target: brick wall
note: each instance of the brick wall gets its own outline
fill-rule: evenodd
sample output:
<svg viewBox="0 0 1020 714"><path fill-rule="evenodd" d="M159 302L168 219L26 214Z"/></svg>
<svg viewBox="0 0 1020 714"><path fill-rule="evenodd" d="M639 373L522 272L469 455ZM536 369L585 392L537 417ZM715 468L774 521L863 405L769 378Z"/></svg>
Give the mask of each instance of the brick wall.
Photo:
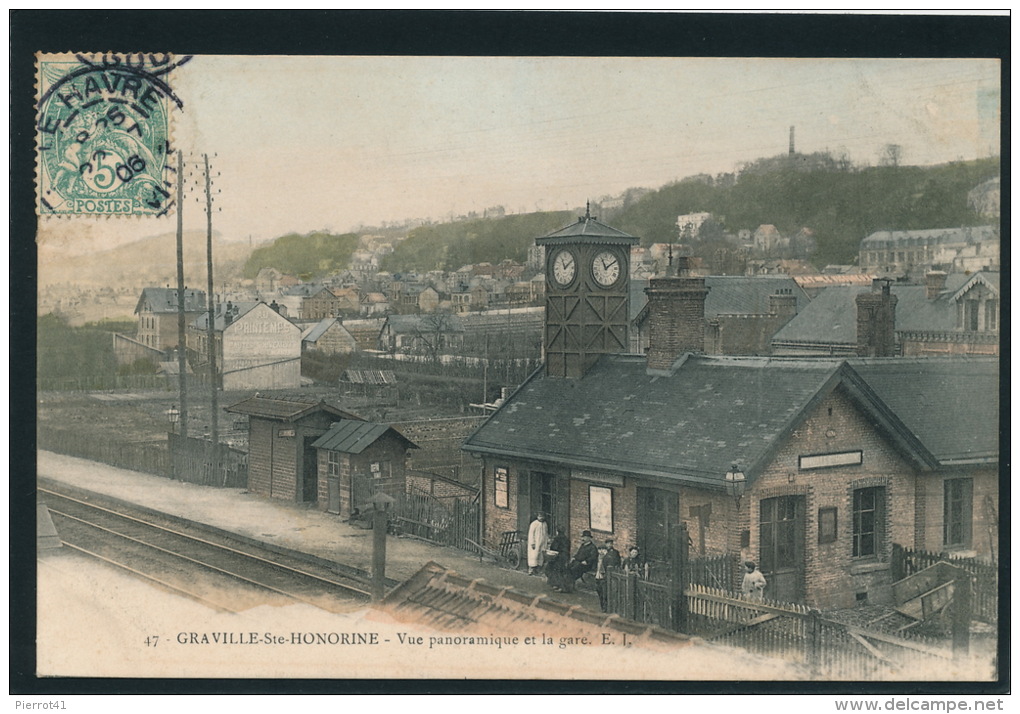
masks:
<svg viewBox="0 0 1020 714"><path fill-rule="evenodd" d="M736 514L736 507L733 498L722 492L685 487L680 490L680 519L686 523L693 544L690 550L690 558L721 554L735 550L739 546L735 531L721 526L733 522ZM700 524L703 520L707 521L704 536L704 550L701 545L702 532Z"/></svg>
<svg viewBox="0 0 1020 714"><path fill-rule="evenodd" d="M919 535L912 547L933 552L949 551L956 555L990 556L993 550L998 555L998 529L997 521L999 512L998 471L994 466L981 466L968 469L952 470L923 475L919 482L918 511L917 519L921 525ZM943 520L944 516L945 480L970 477L973 483L971 506L971 538L969 545L948 547L944 543Z"/></svg>
<svg viewBox="0 0 1020 714"><path fill-rule="evenodd" d="M457 417L396 422L390 425L420 448L410 452L413 468L425 471L435 471L441 474L472 485L477 485L477 461L460 449L463 442L487 417Z"/></svg>
<svg viewBox="0 0 1020 714"><path fill-rule="evenodd" d="M750 533L750 547L741 551L742 558L761 560L759 537L760 500L787 495L802 495L805 499L805 591L807 603L819 607L853 607L858 593L867 593L868 601L874 603L889 599L889 559L893 542L908 545L914 542L915 509L913 469L861 413L841 389L826 398L793 434L764 473L760 475L743 499L742 516ZM852 523L853 489L881 485L886 488L884 532L877 557L854 558L852 554ZM863 464L806 470L799 470L798 457L803 455L863 450ZM837 529L835 542L818 543L818 510L827 507L837 508Z"/></svg>
<svg viewBox="0 0 1020 714"><path fill-rule="evenodd" d="M499 544L501 533L518 529L518 510L519 480L523 475L527 478L530 468L522 468L520 464L506 460L498 460L484 459L484 472L481 499L483 506L484 532L483 538L486 545ZM495 503L494 470L499 467L508 468L508 508L497 507Z"/></svg>

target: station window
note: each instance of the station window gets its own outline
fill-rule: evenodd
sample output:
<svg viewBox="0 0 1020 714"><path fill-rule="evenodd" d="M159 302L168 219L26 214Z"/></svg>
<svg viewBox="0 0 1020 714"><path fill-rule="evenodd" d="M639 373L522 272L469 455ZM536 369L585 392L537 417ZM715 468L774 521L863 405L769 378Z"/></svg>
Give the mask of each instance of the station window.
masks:
<svg viewBox="0 0 1020 714"><path fill-rule="evenodd" d="M853 546L852 553L854 557L878 556L882 544L885 506L885 487L870 487L853 490Z"/></svg>

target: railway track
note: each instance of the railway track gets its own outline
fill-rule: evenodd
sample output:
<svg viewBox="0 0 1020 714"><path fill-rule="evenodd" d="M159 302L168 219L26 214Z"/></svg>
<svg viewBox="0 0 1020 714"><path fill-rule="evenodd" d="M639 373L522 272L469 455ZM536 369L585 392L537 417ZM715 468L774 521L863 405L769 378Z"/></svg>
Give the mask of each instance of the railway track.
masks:
<svg viewBox="0 0 1020 714"><path fill-rule="evenodd" d="M131 508L128 504L107 502L98 497L73 495L41 486L38 490L39 500L47 506L63 543L73 550L129 572L154 584L222 611L235 612L266 604L277 605L300 602L333 612L347 612L360 606L371 597L368 584L313 563L307 563L167 517Z"/></svg>

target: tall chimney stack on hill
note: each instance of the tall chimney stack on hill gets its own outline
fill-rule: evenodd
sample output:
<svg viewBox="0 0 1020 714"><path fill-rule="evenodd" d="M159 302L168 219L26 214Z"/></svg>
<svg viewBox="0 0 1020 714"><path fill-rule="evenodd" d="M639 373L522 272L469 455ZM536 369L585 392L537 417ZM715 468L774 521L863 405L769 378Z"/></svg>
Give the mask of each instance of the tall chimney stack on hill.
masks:
<svg viewBox="0 0 1020 714"><path fill-rule="evenodd" d="M647 365L649 369L668 370L679 357L687 352L704 353L705 333L705 300L709 290L703 277L690 274L688 257L677 257L677 275L651 279L645 291L648 297L649 321L649 346L647 354Z"/></svg>

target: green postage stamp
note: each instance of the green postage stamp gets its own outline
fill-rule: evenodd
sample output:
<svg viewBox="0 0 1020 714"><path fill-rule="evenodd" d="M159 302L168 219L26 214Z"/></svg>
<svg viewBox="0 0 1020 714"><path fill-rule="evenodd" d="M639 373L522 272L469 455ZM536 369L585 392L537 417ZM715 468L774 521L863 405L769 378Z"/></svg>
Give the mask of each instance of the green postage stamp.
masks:
<svg viewBox="0 0 1020 714"><path fill-rule="evenodd" d="M41 216L162 216L173 210L175 173L171 144L171 112L183 106L167 82L170 71L183 62L166 53L37 54L36 157L37 214Z"/></svg>

